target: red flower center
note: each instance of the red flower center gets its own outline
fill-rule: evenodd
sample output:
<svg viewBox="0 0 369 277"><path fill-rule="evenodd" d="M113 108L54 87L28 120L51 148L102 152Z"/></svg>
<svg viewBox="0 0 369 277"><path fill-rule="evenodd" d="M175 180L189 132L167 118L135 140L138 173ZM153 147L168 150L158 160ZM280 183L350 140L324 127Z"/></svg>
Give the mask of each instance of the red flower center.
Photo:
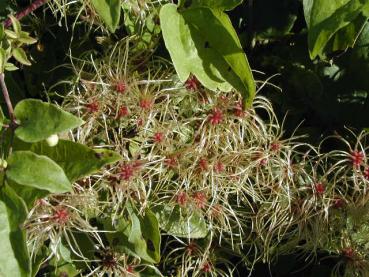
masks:
<svg viewBox="0 0 369 277"><path fill-rule="evenodd" d="M184 192L179 192L176 196L176 200L177 204L179 204L181 206L185 206L188 200L188 197L186 193Z"/></svg>
<svg viewBox="0 0 369 277"><path fill-rule="evenodd" d="M274 151L279 151L281 146L280 143L276 142L275 142L271 144L271 150Z"/></svg>
<svg viewBox="0 0 369 277"><path fill-rule="evenodd" d="M350 159L354 167L360 167L361 163L362 164L364 157L364 156L363 152L359 151L355 151L357 150L351 152L351 154Z"/></svg>
<svg viewBox="0 0 369 277"><path fill-rule="evenodd" d="M315 186L315 190L318 195L322 195L325 191L325 188L323 184L321 183L317 183Z"/></svg>
<svg viewBox="0 0 369 277"><path fill-rule="evenodd" d="M128 265L127 269L125 270L129 273L133 273L134 271L134 267L132 265Z"/></svg>
<svg viewBox="0 0 369 277"><path fill-rule="evenodd" d="M98 111L99 109L99 103L96 101L86 104L86 106L85 106L87 110L91 113L94 113Z"/></svg>
<svg viewBox="0 0 369 277"><path fill-rule="evenodd" d="M142 109L146 110L150 110L152 106L152 104L153 104L151 99L146 98L142 98L144 99L141 99L139 105Z"/></svg>
<svg viewBox="0 0 369 277"><path fill-rule="evenodd" d="M164 135L162 132L159 132L155 133L153 138L156 144L157 143L161 143L164 139L165 136Z"/></svg>
<svg viewBox="0 0 369 277"><path fill-rule="evenodd" d="M126 181L128 181L133 177L134 173L134 169L132 165L128 164L125 164L121 166L120 173L120 178Z"/></svg>
<svg viewBox="0 0 369 277"><path fill-rule="evenodd" d="M335 200L334 198L334 202L333 206L338 209L344 206L345 205L345 201L344 200L340 198L336 198Z"/></svg>
<svg viewBox="0 0 369 277"><path fill-rule="evenodd" d="M203 171L207 171L208 169L208 163L206 159L202 158L201 158L199 162L199 166L202 172Z"/></svg>
<svg viewBox="0 0 369 277"><path fill-rule="evenodd" d="M58 223L62 225L66 224L68 222L69 218L69 213L67 209L65 208L60 208L56 210L53 215L53 219Z"/></svg>
<svg viewBox="0 0 369 277"><path fill-rule="evenodd" d="M127 107L125 106L123 106L119 108L118 114L118 118L124 117L129 115L129 112Z"/></svg>
<svg viewBox="0 0 369 277"><path fill-rule="evenodd" d="M212 112L212 113L209 118L210 123L213 125L217 125L222 122L223 118L223 114L221 110L219 108L215 108Z"/></svg>
<svg viewBox="0 0 369 277"><path fill-rule="evenodd" d="M211 271L211 267L210 263L207 262L203 265L202 270L204 272L210 272Z"/></svg>
<svg viewBox="0 0 369 277"><path fill-rule="evenodd" d="M214 166L214 169L216 173L220 173L220 172L224 171L224 166L222 162L218 161L217 161Z"/></svg>
<svg viewBox="0 0 369 277"><path fill-rule="evenodd" d="M355 251L350 247L342 249L342 255L346 257L347 258L353 258L354 254L355 256Z"/></svg>
<svg viewBox="0 0 369 277"><path fill-rule="evenodd" d="M201 209L205 208L207 202L207 198L205 193L203 192L196 192L193 194L193 198L197 207L197 208Z"/></svg>
<svg viewBox="0 0 369 277"><path fill-rule="evenodd" d="M186 82L185 81L185 86L187 90L195 91L198 90L199 86L200 86L200 82L198 80L195 76L190 76Z"/></svg>
<svg viewBox="0 0 369 277"><path fill-rule="evenodd" d="M122 81L120 81L116 84L115 89L117 92L122 94L125 93L125 92L127 88L126 84Z"/></svg>

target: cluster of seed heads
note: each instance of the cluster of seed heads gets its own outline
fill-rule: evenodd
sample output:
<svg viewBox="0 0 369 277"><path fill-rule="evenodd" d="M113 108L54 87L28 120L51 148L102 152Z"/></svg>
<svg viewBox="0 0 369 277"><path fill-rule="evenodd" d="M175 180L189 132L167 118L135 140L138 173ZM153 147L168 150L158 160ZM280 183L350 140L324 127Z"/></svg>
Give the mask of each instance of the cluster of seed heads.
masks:
<svg viewBox="0 0 369 277"><path fill-rule="evenodd" d="M130 55L131 42L123 41L115 46L110 55L99 60L87 60L76 64L78 78L64 102L64 108L81 117L86 123L71 135L73 139L93 147L105 147L116 150L124 158L103 172L75 185L75 192L69 195L59 195L38 201L29 216L26 226L28 232L30 249L36 253L45 240L51 239L54 250L62 241L90 266L91 274L116 274L134 276L134 267L141 265L137 259L130 260L129 255L117 253L107 247L102 239L104 230L90 224L90 218L109 217L113 221L124 212L127 203L131 203L141 214L147 209L177 209L186 223L194 214L205 221L208 234L205 238L179 237L163 232L162 258L159 268L176 276L236 276L235 268L217 254L223 248L242 258L250 269L257 261L272 262L279 255L302 251L313 258L316 251L327 251L340 259L335 269L338 275L343 269L348 274L369 273L368 236L365 232L369 215L368 194L369 174L365 132L348 140L340 137L332 138L343 142L342 150L324 153L317 147L300 142L298 137L285 138L269 101L258 94L252 108L244 109L240 96L237 92L212 92L203 87L193 75L185 82L179 82L170 64L152 59L143 70L139 55ZM78 248L73 237L75 230L84 231L94 242L101 253L99 262L94 267ZM81 76L93 76L87 80Z"/></svg>

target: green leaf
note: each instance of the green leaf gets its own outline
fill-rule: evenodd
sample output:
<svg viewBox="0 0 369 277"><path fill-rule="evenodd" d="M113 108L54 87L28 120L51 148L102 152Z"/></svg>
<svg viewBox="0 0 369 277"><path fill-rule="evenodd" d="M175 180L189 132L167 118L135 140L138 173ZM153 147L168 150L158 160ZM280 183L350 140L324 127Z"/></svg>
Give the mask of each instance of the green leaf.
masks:
<svg viewBox="0 0 369 277"><path fill-rule="evenodd" d="M51 276L56 277L64 276L73 277L79 275L80 272L77 270L75 265L73 264L71 256L71 252L67 247L62 244L64 243L60 243L57 250L58 252L58 256L54 256L49 262L49 264L53 266L54 269L52 271Z"/></svg>
<svg viewBox="0 0 369 277"><path fill-rule="evenodd" d="M27 215L26 210L22 201L8 185L1 188L0 195L0 252L2 253L0 256L0 276L19 277L28 277L31 273L30 261L26 244L26 239L25 230L21 229Z"/></svg>
<svg viewBox="0 0 369 277"><path fill-rule="evenodd" d="M4 73L5 69L5 65L7 61L7 57L6 52L3 48L0 48L0 73Z"/></svg>
<svg viewBox="0 0 369 277"><path fill-rule="evenodd" d="M28 210L29 210L34 207L35 203L36 200L41 199L46 197L49 193L48 191L35 188L22 185L20 185L9 179L7 181L8 183L17 194L20 198L21 197L25 204Z"/></svg>
<svg viewBox="0 0 369 277"><path fill-rule="evenodd" d="M7 178L21 185L27 186L43 190L46 190L52 193L62 193L71 191L72 187L70 182L64 172L62 168L49 158L45 156L37 155L29 151L14 151L8 159L8 167L6 173Z"/></svg>
<svg viewBox="0 0 369 277"><path fill-rule="evenodd" d="M30 66L31 64L31 63L28 58L25 52L22 48L15 48L12 50L12 54L15 59L22 64Z"/></svg>
<svg viewBox="0 0 369 277"><path fill-rule="evenodd" d="M242 93L246 105L250 106L255 94L255 84L251 70L236 33L227 15L219 10L213 10L206 8L192 8L180 13L177 10L177 6L173 4L167 4L161 8L160 15L161 25L165 44L170 54L179 77L182 82L186 81L191 74L195 75L204 86L210 89L214 90L218 89L226 91L230 90L232 86Z"/></svg>
<svg viewBox="0 0 369 277"><path fill-rule="evenodd" d="M4 67L5 71L14 71L20 69L13 64L14 63L6 63Z"/></svg>
<svg viewBox="0 0 369 277"><path fill-rule="evenodd" d="M161 228L171 235L180 237L197 239L206 237L208 230L206 223L204 218L199 212L195 211L188 215L182 214L179 206L174 207L164 206L158 206L154 211L159 221Z"/></svg>
<svg viewBox="0 0 369 277"><path fill-rule="evenodd" d="M69 113L64 111L55 105L49 103L45 103L39 100L31 99L27 99L18 103L14 111L16 117L19 122L20 126L16 129L15 133L17 137L27 142L37 142L45 139L52 135L80 126L83 122L82 120Z"/></svg>
<svg viewBox="0 0 369 277"><path fill-rule="evenodd" d="M86 258L86 259L91 260L95 259L94 255L96 252L96 245L92 238L91 238L87 232L82 232L74 231L70 234L73 236L74 243L78 246L78 250L77 253L73 252L71 252L71 258L73 261L73 263L77 269L81 270L85 270L88 268L88 264L83 260L81 260L81 255ZM67 245L67 241L62 242L66 245ZM79 255L77 255L78 252Z"/></svg>
<svg viewBox="0 0 369 277"><path fill-rule="evenodd" d="M4 29L4 25L2 24L0 24L0 40L2 40L3 39L5 34Z"/></svg>
<svg viewBox="0 0 369 277"><path fill-rule="evenodd" d="M20 36L17 40L23 43L28 44L28 45L33 44L37 42L37 40L29 36L30 35L26 32L21 31Z"/></svg>
<svg viewBox="0 0 369 277"><path fill-rule="evenodd" d="M48 249L44 244L39 251L34 259L32 259L32 272L31 277L35 277L43 264L45 262L45 258L49 256Z"/></svg>
<svg viewBox="0 0 369 277"><path fill-rule="evenodd" d="M120 0L91 0L91 2L95 9L98 14L105 23L109 30L113 33L114 33L118 26L120 19L121 9L121 5Z"/></svg>
<svg viewBox="0 0 369 277"><path fill-rule="evenodd" d="M222 10L222 11L226 10L228 11L233 9L237 6L241 4L243 0L193 0L191 4L191 8L194 7L204 7Z"/></svg>
<svg viewBox="0 0 369 277"><path fill-rule="evenodd" d="M140 227L142 231L142 235L145 241L146 247L147 249L145 250L150 257L156 262L160 262L160 247L161 239L158 220L153 212L147 209L144 216L140 218Z"/></svg>
<svg viewBox="0 0 369 277"><path fill-rule="evenodd" d="M115 249L119 250L130 255L137 256L150 263L156 263L160 261L160 239L161 241L159 226L156 216L150 211L146 209L145 216L140 216L138 215L130 209L128 221L124 218L120 218L116 226L111 225L110 219L105 220L104 224L105 228L111 231L116 231L116 233L111 233L107 234L108 239Z"/></svg>
<svg viewBox="0 0 369 277"><path fill-rule="evenodd" d="M318 56L324 57L324 50L328 43L334 36L337 32L355 21L360 15L367 19L369 16L369 2L365 0L336 0L332 1L318 0L304 0L304 11L305 17L309 30L308 37L309 49L310 55L312 59ZM353 44L358 35L357 29L361 28L354 28L355 35L345 36L348 41L344 43L345 47Z"/></svg>
<svg viewBox="0 0 369 277"><path fill-rule="evenodd" d="M335 35L328 43L325 49L325 52L333 52L347 49L350 47L352 48L356 42L358 37L362 31L364 26L367 22L367 18L361 15L359 15L355 20L345 27L339 30Z"/></svg>
<svg viewBox="0 0 369 277"><path fill-rule="evenodd" d="M4 32L8 38L13 39L17 39L18 37L18 35L14 32L10 30L6 29L5 28Z"/></svg>
<svg viewBox="0 0 369 277"><path fill-rule="evenodd" d="M12 24L14 30L16 34L20 35L21 31L21 26L19 20L15 17L11 15L10 17Z"/></svg>
<svg viewBox="0 0 369 277"><path fill-rule="evenodd" d="M145 269L141 270L139 270L139 276L142 277L161 277L163 276L159 270L157 268L153 267L147 267L146 265Z"/></svg>
<svg viewBox="0 0 369 277"><path fill-rule="evenodd" d="M47 156L58 164L64 171L69 180L73 182L85 176L91 175L91 174L100 170L103 166L120 160L122 157L113 151L102 149L98 150L94 150L84 145L68 140L59 140L58 144L53 147L48 146L45 141L34 144L30 149L37 154Z"/></svg>

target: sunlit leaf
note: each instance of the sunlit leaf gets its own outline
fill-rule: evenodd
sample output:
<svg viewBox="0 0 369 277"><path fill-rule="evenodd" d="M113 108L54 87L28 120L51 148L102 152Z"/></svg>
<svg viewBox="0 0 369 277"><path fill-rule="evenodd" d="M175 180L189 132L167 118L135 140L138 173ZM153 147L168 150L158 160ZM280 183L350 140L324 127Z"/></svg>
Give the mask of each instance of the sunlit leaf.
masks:
<svg viewBox="0 0 369 277"><path fill-rule="evenodd" d="M25 230L22 229L22 225L27 217L26 209L22 201L8 185L6 185L0 188L0 250L2 254L0 256L0 276L28 277L31 273L30 261L26 244L26 239Z"/></svg>
<svg viewBox="0 0 369 277"><path fill-rule="evenodd" d="M79 126L84 122L82 120L69 113L64 111L55 105L50 103L46 103L39 100L31 99L27 99L18 103L14 111L16 117L19 122L20 126L16 129L15 133L17 137L27 142L35 142L43 140L54 134L66 131Z"/></svg>
<svg viewBox="0 0 369 277"><path fill-rule="evenodd" d="M256 88L251 70L236 33L227 15L219 10L214 10L206 8L192 8L179 12L176 5L170 4L163 6L160 12L160 20L165 44L170 54L176 70L182 83L187 80L191 74L195 75L204 86L210 89L214 90L218 89L226 91L230 90L232 86L242 93L246 105L250 106L254 97Z"/></svg>
<svg viewBox="0 0 369 277"><path fill-rule="evenodd" d="M8 159L8 167L6 173L7 177L18 184L48 191L54 193L71 192L72 186L62 168L49 158L45 156L37 155L30 151L14 151Z"/></svg>
<svg viewBox="0 0 369 277"><path fill-rule="evenodd" d="M91 0L91 2L99 16L100 16L110 31L114 33L118 26L120 20L121 8L121 1L119 0Z"/></svg>

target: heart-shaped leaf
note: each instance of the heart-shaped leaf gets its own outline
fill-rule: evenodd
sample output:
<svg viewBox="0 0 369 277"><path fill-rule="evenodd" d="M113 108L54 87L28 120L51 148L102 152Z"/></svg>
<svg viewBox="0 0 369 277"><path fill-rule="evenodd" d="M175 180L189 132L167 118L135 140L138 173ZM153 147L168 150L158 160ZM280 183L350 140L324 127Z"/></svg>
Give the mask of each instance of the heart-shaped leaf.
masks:
<svg viewBox="0 0 369 277"><path fill-rule="evenodd" d="M30 151L14 151L8 159L8 167L6 171L6 177L20 185L32 187L43 190L46 190L52 193L62 193L71 191L72 187L70 182L61 167L48 157L35 154Z"/></svg>
<svg viewBox="0 0 369 277"><path fill-rule="evenodd" d="M66 131L79 126L84 122L82 120L69 113L64 111L55 105L50 103L46 103L39 100L31 99L27 99L18 103L14 111L16 117L20 125L15 132L16 136L22 140L28 142L37 142L45 139L51 136L51 135Z"/></svg>

